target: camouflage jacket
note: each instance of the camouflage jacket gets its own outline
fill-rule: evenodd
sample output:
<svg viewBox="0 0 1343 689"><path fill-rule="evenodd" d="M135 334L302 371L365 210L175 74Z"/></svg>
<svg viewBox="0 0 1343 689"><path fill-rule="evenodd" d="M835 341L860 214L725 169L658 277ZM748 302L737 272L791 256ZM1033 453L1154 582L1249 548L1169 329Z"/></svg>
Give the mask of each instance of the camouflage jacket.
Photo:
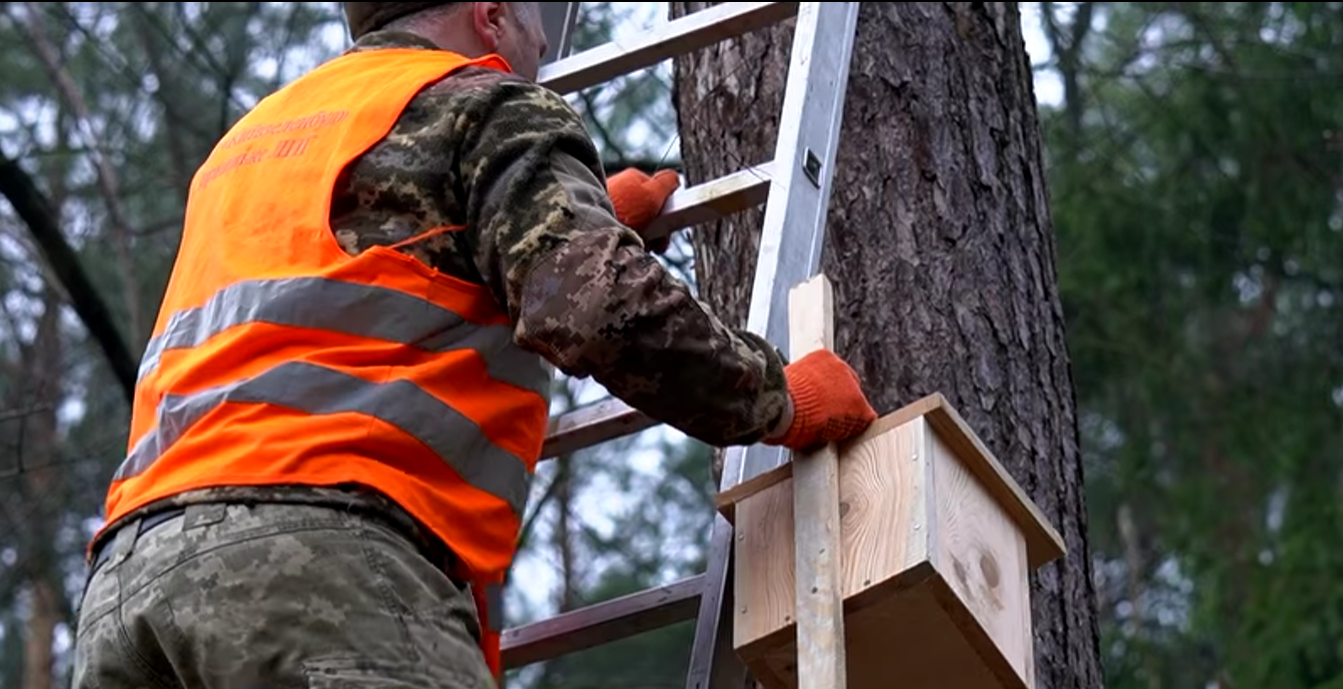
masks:
<svg viewBox="0 0 1343 689"><path fill-rule="evenodd" d="M404 249L440 271L488 287L512 319L519 344L537 352L572 377L591 377L632 406L711 445L752 444L767 434L787 405L781 358L775 348L750 333L727 328L645 250L638 235L615 220L599 155L578 113L554 92L518 77L482 67L458 72L414 98L389 137L354 164L333 206L332 227L348 253L406 240L428 228L444 224L465 225L465 231L440 234ZM434 47L410 34L385 32L366 35L353 49L370 50L386 47Z"/></svg>
<svg viewBox="0 0 1343 689"><path fill-rule="evenodd" d="M788 402L781 354L759 336L724 325L645 250L639 235L615 220L599 155L577 112L556 93L515 75L484 68L466 68L433 85L413 99L388 137L355 162L343 177L333 199L331 225L340 244L349 254L404 241L436 225L465 225L465 229L402 245L401 250L442 272L488 288L513 321L516 340L573 377L591 377L634 408L716 447L757 442L774 430ZM169 499L177 504L225 498L311 500L326 493L294 488L266 487L199 491ZM374 32L355 43L354 52L392 47L434 49L433 44L406 33Z"/></svg>

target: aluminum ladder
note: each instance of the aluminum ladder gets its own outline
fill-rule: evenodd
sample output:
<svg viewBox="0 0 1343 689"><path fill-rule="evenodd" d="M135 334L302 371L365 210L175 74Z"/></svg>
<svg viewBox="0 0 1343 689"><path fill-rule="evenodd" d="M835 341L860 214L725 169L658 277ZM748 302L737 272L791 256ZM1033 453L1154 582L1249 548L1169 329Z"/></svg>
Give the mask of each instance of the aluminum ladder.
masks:
<svg viewBox="0 0 1343 689"><path fill-rule="evenodd" d="M729 2L712 6L666 23L639 36L626 47L610 43L567 56L578 3L541 3L551 48L537 80L563 96L794 17L796 21L774 160L675 192L651 232L654 238L765 203L766 207L746 328L767 338L787 356L789 348L788 298L791 289L819 273L822 247L859 6L857 2ZM731 525L722 515L715 515L706 570L701 574L503 631L503 663L509 670L697 618L686 683L687 689L742 688L749 675L732 648ZM613 398L552 418L541 459L548 459L653 427L657 422ZM727 449L720 489L725 490L791 460L787 450L760 445Z"/></svg>

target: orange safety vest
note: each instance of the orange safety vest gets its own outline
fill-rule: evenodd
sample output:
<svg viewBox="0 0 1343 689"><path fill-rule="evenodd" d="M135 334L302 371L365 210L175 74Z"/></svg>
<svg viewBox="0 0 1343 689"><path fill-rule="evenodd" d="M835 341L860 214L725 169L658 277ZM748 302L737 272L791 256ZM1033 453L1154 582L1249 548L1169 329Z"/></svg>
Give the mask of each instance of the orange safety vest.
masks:
<svg viewBox="0 0 1343 689"><path fill-rule="evenodd" d="M266 98L225 135L193 179L179 252L153 334L140 365L127 456L116 472L105 503L108 525L146 503L188 490L226 485L363 483L387 494L434 533L461 559L487 633L483 646L495 676L499 676L498 619L488 604L514 556L521 518L547 426L551 367L540 357L514 345L509 321L485 287L445 275L390 247L376 247L352 258L339 246L328 223L332 194L342 169L386 136L412 97L427 85L468 64L510 70L497 55L471 60L450 52L394 49L340 56Z"/></svg>

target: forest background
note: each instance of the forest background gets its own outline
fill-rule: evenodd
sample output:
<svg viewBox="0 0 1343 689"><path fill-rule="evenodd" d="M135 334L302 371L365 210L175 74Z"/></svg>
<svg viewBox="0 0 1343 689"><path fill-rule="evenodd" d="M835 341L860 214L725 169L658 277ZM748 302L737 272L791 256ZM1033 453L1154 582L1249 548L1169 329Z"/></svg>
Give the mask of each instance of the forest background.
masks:
<svg viewBox="0 0 1343 689"><path fill-rule="evenodd" d="M1088 531L1106 687L1114 689L1339 689L1343 687L1343 334L1343 3L1093 3L1021 3L1021 28L1032 62L1082 446ZM0 334L0 687L51 689L68 685L70 628L83 579L82 549L97 520L107 480L126 448L127 405L110 359L140 356L174 255L188 180L216 140L251 104L348 45L337 3L186 2L0 3L0 190ZM711 512L710 448L660 428L545 463L540 472L507 602L512 626L702 571ZM681 166L670 62L573 96L611 170ZM511 677L510 688L682 687L692 628L688 623L531 667ZM623 40L668 19L666 3L583 3L575 50ZM562 379L556 385L555 413L605 396L596 384ZM682 234L665 261L694 284L693 250ZM35 226L14 194L40 199L56 222ZM93 294L102 312L73 308ZM681 126L709 126L682 112Z"/></svg>

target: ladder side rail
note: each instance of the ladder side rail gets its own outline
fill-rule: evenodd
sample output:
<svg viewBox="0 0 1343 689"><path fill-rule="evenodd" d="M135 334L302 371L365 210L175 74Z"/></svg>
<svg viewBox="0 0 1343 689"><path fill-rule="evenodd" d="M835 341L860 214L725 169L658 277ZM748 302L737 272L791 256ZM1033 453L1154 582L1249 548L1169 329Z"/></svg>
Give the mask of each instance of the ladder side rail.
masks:
<svg viewBox="0 0 1343 689"><path fill-rule="evenodd" d="M730 585L732 568L733 526L722 514L715 514L696 624L688 666L686 682L687 689L706 689L710 687L729 686L740 689L743 685L739 682L750 675L734 649L732 616L722 611L731 611L734 599L733 590ZM740 463L745 447L732 447L725 452L724 467Z"/></svg>
<svg viewBox="0 0 1343 689"><path fill-rule="evenodd" d="M569 56L578 16L579 2L543 2L539 3L543 28L548 40L548 49L541 61L541 65L547 65Z"/></svg>
<svg viewBox="0 0 1343 689"><path fill-rule="evenodd" d="M819 273L851 58L859 7L859 2L807 2L799 12L774 161L774 177L766 207L746 328L762 335L789 357L789 296L791 288ZM786 462L789 454L782 448L757 445L748 448L739 465L725 469L722 488L726 489Z"/></svg>
<svg viewBox="0 0 1343 689"><path fill-rule="evenodd" d="M819 272L851 57L860 2L806 2L798 8L775 154L773 175L762 228L747 327L766 338L787 356L789 351L788 302L791 289ZM687 689L704 689L695 682L712 675L717 648L727 641L718 639L722 618L734 612L722 605L724 595L701 595L700 611L687 679ZM783 463L788 459L784 449L759 444L726 454L720 489L725 490L744 480ZM706 571L706 592L725 590L729 585L732 537L720 538L720 531L730 534L731 527L721 515L715 521L715 536Z"/></svg>

